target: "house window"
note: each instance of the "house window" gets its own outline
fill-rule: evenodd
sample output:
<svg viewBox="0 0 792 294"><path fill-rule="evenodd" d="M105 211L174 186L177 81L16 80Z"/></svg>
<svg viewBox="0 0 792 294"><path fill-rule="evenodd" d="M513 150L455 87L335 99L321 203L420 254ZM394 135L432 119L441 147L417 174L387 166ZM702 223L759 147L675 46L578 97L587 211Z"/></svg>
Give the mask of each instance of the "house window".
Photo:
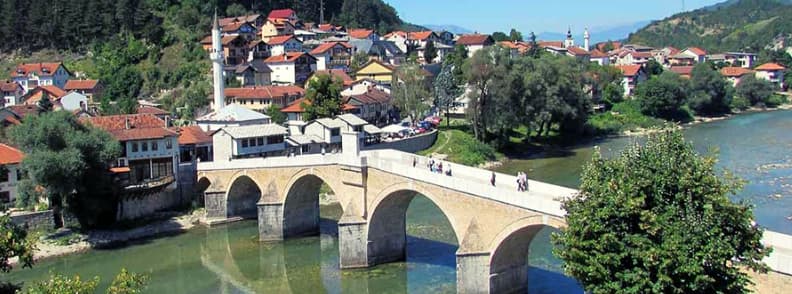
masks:
<svg viewBox="0 0 792 294"><path fill-rule="evenodd" d="M282 143L284 142L284 138L281 134L280 136L271 136L267 137L267 144L275 144Z"/></svg>
<svg viewBox="0 0 792 294"><path fill-rule="evenodd" d="M249 144L250 147L254 147L257 146L257 143L255 138L250 138L249 140L248 138Z"/></svg>
<svg viewBox="0 0 792 294"><path fill-rule="evenodd" d="M6 192L8 191L4 192L0 192L0 202L4 203L5 204L10 204L11 201L10 192Z"/></svg>
<svg viewBox="0 0 792 294"><path fill-rule="evenodd" d="M17 181L18 181L22 180L24 176L23 172L21 168L17 168L16 173Z"/></svg>
<svg viewBox="0 0 792 294"><path fill-rule="evenodd" d="M340 136L340 129L338 128L333 128L335 129L331 129L331 136Z"/></svg>
<svg viewBox="0 0 792 294"><path fill-rule="evenodd" d="M249 147L248 140L246 139L242 139L244 140L241 140L242 147L245 148Z"/></svg>
<svg viewBox="0 0 792 294"><path fill-rule="evenodd" d="M157 151L158 149L158 143L157 141L153 141L151 145L152 152L153 151Z"/></svg>
<svg viewBox="0 0 792 294"><path fill-rule="evenodd" d="M310 145L305 145L301 146L302 153L309 153L310 151Z"/></svg>
<svg viewBox="0 0 792 294"><path fill-rule="evenodd" d="M0 182L8 182L9 180L9 171L7 167L5 166L0 166Z"/></svg>
<svg viewBox="0 0 792 294"><path fill-rule="evenodd" d="M141 145L141 151L143 152L147 152L148 150L148 142L142 142Z"/></svg>
<svg viewBox="0 0 792 294"><path fill-rule="evenodd" d="M132 144L131 142L132 148L131 147L132 151L133 152L138 152L138 144L137 142L133 142Z"/></svg>
<svg viewBox="0 0 792 294"><path fill-rule="evenodd" d="M172 140L168 139L165 141L165 145L166 149L172 149L173 145L172 147Z"/></svg>
<svg viewBox="0 0 792 294"><path fill-rule="evenodd" d="M264 137L261 137L257 138L257 143L260 147L261 146L265 145L264 141Z"/></svg>

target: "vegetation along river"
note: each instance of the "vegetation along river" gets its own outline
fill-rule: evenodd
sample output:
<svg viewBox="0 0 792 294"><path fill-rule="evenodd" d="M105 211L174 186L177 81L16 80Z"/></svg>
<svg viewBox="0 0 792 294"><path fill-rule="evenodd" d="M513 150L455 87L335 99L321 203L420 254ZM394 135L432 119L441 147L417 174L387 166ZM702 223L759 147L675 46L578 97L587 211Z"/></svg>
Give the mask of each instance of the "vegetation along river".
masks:
<svg viewBox="0 0 792 294"><path fill-rule="evenodd" d="M438 208L425 198L417 196L408 210L408 257L406 262L387 264L363 270L339 271L338 266L338 246L335 222L341 210L338 206L322 206L322 232L320 236L288 240L280 243L258 243L256 221L250 221L212 228L198 228L177 236L155 239L113 250L97 250L38 263L31 269L17 270L5 275L5 279L19 282L44 279L50 271L86 277L100 276L104 288L121 267L150 275L149 293L452 293L456 292L455 257L457 243L448 222ZM734 199L748 201L756 206L755 213L758 222L771 230L792 234L792 221L787 220L792 211L792 110L743 115L727 120L693 126L684 132L701 153L716 148L721 167L732 171L749 183ZM595 145L607 156L615 154L637 138L615 138L576 148L548 152L532 159L512 159L498 169L503 172L529 171L530 178L571 187L577 186L582 165L591 157ZM533 267L529 272L529 292L534 293L582 293L573 279L563 276L560 262L552 256L548 229L534 240L529 258Z"/></svg>

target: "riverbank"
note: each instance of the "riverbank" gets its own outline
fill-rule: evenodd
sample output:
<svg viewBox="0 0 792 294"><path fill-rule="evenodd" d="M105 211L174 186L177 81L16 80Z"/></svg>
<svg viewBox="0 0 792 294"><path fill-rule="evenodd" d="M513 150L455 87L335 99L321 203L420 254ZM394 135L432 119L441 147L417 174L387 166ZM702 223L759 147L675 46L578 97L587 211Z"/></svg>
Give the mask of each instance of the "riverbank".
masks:
<svg viewBox="0 0 792 294"><path fill-rule="evenodd" d="M204 210L198 210L189 214L161 213L152 217L156 220L141 226L126 230L98 230L82 233L66 229L62 229L56 232L40 238L36 245L34 260L39 261L83 252L93 249L104 249L122 246L134 241L182 233L195 227L200 224L204 214ZM17 258L13 258L9 262L15 266L18 262Z"/></svg>

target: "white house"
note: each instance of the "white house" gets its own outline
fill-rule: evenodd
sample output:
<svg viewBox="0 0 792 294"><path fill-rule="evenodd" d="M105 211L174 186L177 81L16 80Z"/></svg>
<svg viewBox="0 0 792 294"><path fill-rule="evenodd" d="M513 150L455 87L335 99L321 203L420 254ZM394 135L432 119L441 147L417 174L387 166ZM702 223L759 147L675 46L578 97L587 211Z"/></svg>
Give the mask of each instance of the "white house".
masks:
<svg viewBox="0 0 792 294"><path fill-rule="evenodd" d="M635 87L639 84L647 80L647 75L642 66L640 65L621 65L616 67L621 70L623 75L623 79L622 83L624 88L624 93L625 97L633 95Z"/></svg>
<svg viewBox="0 0 792 294"><path fill-rule="evenodd" d="M723 62L735 67L740 67L749 69L754 67L757 59L757 54L753 53L737 52L728 52L720 54L713 54L708 56L707 59L714 62Z"/></svg>
<svg viewBox="0 0 792 294"><path fill-rule="evenodd" d="M302 85L309 78L311 74L317 70L317 60L309 54L300 52L291 52L281 55L274 55L266 59L265 63L269 66L272 71L271 75L272 83L275 85L293 85L297 84Z"/></svg>
<svg viewBox="0 0 792 294"><path fill-rule="evenodd" d="M351 61L352 51L352 46L345 42L328 42L320 45L311 51L310 54L316 58L317 62L317 70L336 69L348 69Z"/></svg>
<svg viewBox="0 0 792 294"><path fill-rule="evenodd" d="M282 126L274 124L265 124L263 125L252 125L229 127L222 128L212 136L214 156L215 160L225 160L237 158L276 156L284 155L286 149L285 138L288 134L288 130Z"/></svg>
<svg viewBox="0 0 792 294"><path fill-rule="evenodd" d="M462 35L457 39L456 44L459 45L463 45L466 49L468 53L468 56L473 56L477 51L489 46L493 46L495 43L491 36L487 35L475 34L469 35Z"/></svg>
<svg viewBox="0 0 792 294"><path fill-rule="evenodd" d="M196 119L196 123L206 132L215 131L224 127L237 126L256 125L269 124L271 120L270 117L259 112L254 111L238 104L230 104L218 110Z"/></svg>
<svg viewBox="0 0 792 294"><path fill-rule="evenodd" d="M69 71L64 67L62 63L32 63L30 64L19 64L10 74L12 80L20 84L23 88L24 94L38 86L45 86L52 85L57 87L63 89L70 75Z"/></svg>
<svg viewBox="0 0 792 294"><path fill-rule="evenodd" d="M702 63L706 61L707 53L706 51L700 48L694 47L690 47L675 55L671 56L670 61L671 65L693 65L697 63Z"/></svg>
<svg viewBox="0 0 792 294"><path fill-rule="evenodd" d="M352 29L348 31L348 35L350 39L355 39L366 40L366 39L374 41L379 40L379 35L372 30L368 29Z"/></svg>
<svg viewBox="0 0 792 294"><path fill-rule="evenodd" d="M302 47L302 42L296 38L292 35L282 35L269 38L266 42L270 49L269 51L271 56L275 56L282 55L287 52L301 52L303 48Z"/></svg>
<svg viewBox="0 0 792 294"><path fill-rule="evenodd" d="M779 88L783 88L784 80L784 72L786 69L785 67L776 63L765 63L755 68L756 74L756 79L763 79L775 84Z"/></svg>
<svg viewBox="0 0 792 294"><path fill-rule="evenodd" d="M755 74L752 70L741 67L725 67L720 69L720 73L731 83L733 87L736 87L744 76Z"/></svg>
<svg viewBox="0 0 792 294"><path fill-rule="evenodd" d="M591 51L590 57L590 61L598 64L602 66L605 66L610 65L610 59L608 55L597 49L595 49Z"/></svg>
<svg viewBox="0 0 792 294"><path fill-rule="evenodd" d="M21 99L24 94L24 90L22 86L18 83L10 80L0 81L0 90L2 93L4 99L3 102L3 106L8 106L17 105L22 103Z"/></svg>
<svg viewBox="0 0 792 294"><path fill-rule="evenodd" d="M408 52L407 44L408 32L402 31L396 31L389 33L382 37L383 40L391 42L395 44L398 48L404 52Z"/></svg>
<svg viewBox="0 0 792 294"><path fill-rule="evenodd" d="M0 203L2 206L3 210L9 207L13 207L17 194L17 184L22 176L20 165L23 159L24 155L21 151L5 144L0 143Z"/></svg>
<svg viewBox="0 0 792 294"><path fill-rule="evenodd" d="M75 91L73 91L61 97L58 101L63 109L68 111L83 110L87 110L89 100L86 96Z"/></svg>
<svg viewBox="0 0 792 294"><path fill-rule="evenodd" d="M303 128L303 135L314 136L319 139L321 143L325 145L327 151L336 150L340 150L341 146L341 129L347 127L347 124L337 119L329 118L321 118L307 123Z"/></svg>

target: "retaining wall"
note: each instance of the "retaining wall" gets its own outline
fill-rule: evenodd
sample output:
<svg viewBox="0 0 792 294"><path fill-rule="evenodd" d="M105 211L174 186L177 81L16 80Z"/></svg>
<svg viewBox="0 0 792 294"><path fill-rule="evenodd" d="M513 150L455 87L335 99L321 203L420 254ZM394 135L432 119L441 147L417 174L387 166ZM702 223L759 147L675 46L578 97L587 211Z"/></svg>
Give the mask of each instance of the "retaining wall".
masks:
<svg viewBox="0 0 792 294"><path fill-rule="evenodd" d="M27 229L31 231L50 230L54 228L53 210L44 210L46 211L32 212L21 212L12 214L11 217L12 222Z"/></svg>
<svg viewBox="0 0 792 294"><path fill-rule="evenodd" d="M148 216L155 212L177 208L183 204L183 199L179 189L166 189L165 190L155 193L143 196L123 197L122 198L119 204L117 220L130 220Z"/></svg>
<svg viewBox="0 0 792 294"><path fill-rule="evenodd" d="M427 149L433 145L437 139L438 133L437 129L433 131L397 141L389 142L384 142L376 145L364 146L361 150L373 150L392 149L409 153L413 153Z"/></svg>

